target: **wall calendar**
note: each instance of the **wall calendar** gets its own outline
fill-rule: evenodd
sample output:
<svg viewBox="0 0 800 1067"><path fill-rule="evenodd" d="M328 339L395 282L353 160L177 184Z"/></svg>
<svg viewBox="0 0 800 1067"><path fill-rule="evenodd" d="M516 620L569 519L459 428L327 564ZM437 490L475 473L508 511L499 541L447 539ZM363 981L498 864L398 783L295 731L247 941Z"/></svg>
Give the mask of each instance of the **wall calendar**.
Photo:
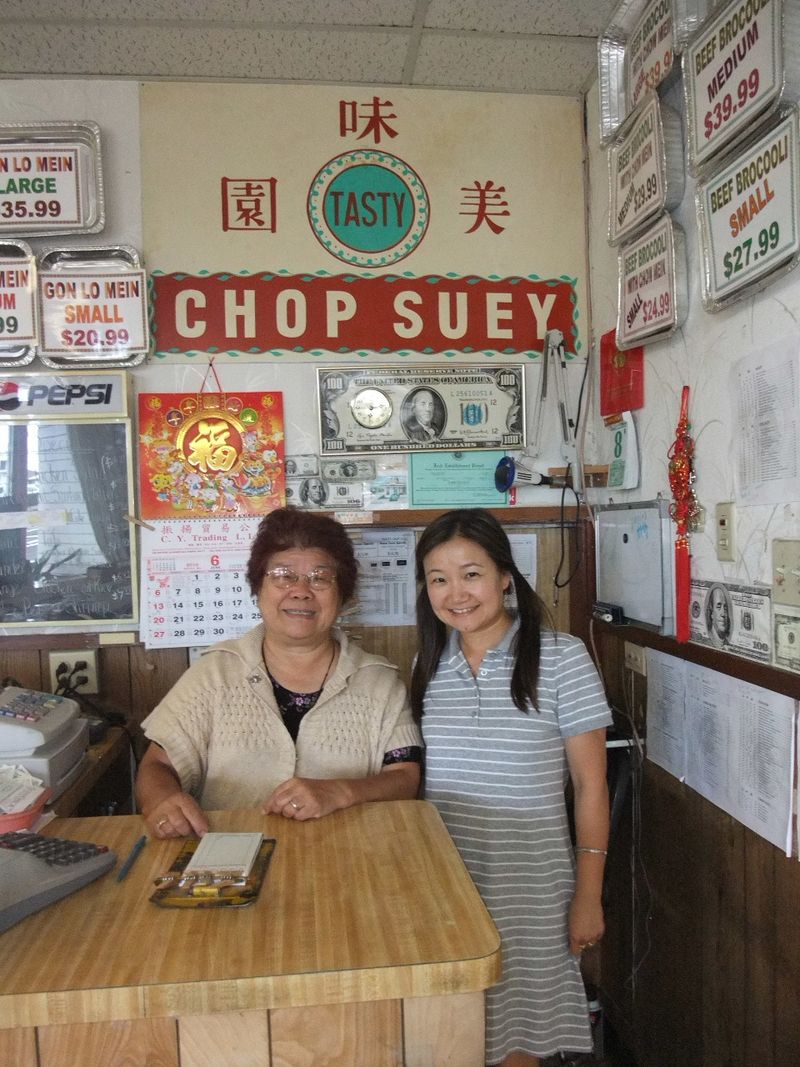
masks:
<svg viewBox="0 0 800 1067"><path fill-rule="evenodd" d="M242 518L201 521L163 521L149 523L141 529L141 615L140 638L147 648L205 646L242 635L261 621L260 612L250 593L246 575L246 567L259 518Z"/></svg>

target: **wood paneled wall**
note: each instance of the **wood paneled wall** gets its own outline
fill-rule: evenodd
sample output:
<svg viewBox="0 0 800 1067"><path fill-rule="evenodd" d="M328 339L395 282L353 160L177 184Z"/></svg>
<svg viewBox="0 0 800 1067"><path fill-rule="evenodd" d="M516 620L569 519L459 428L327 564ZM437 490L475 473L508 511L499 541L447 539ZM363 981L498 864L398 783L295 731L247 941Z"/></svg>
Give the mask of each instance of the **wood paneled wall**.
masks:
<svg viewBox="0 0 800 1067"><path fill-rule="evenodd" d="M646 759L638 772L638 803L627 803L610 849L606 899L608 928L602 958L602 996L610 1018L643 1067L784 1067L800 1059L800 864ZM753 672L747 662L721 652L712 654L665 639L600 626L596 642L611 697L618 708L628 709L643 737L646 726L646 682L624 670L624 641L652 644L673 655L685 655L711 666L796 696L800 695L800 679L783 671Z"/></svg>

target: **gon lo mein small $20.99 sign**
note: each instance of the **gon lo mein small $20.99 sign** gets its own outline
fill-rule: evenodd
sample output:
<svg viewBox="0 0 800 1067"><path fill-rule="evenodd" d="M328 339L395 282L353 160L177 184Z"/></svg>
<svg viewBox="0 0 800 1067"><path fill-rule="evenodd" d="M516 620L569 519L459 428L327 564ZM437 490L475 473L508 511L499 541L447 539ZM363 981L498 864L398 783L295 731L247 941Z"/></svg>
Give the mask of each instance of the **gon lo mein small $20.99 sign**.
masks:
<svg viewBox="0 0 800 1067"><path fill-rule="evenodd" d="M139 456L141 513L144 519L192 518L259 515L284 504L284 440L282 394L270 392L232 392L226 393L168 394L151 393L139 395Z"/></svg>

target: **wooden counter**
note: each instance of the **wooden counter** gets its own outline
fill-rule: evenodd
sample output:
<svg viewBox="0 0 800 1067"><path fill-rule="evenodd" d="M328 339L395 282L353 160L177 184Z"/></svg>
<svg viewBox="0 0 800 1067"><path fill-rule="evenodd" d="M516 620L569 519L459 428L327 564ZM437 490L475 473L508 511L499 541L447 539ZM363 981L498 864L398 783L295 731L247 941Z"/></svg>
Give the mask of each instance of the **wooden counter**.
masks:
<svg viewBox="0 0 800 1067"><path fill-rule="evenodd" d="M250 811L211 813L213 830L259 830L278 841L261 897L247 909L163 910L148 901L153 879L169 868L179 842L150 840L126 880L117 884L114 872L0 935L3 964L0 991L0 1062L25 1067L108 1067L116 1062L162 1067L314 1067L333 1064L343 1067L483 1066L483 990L500 979L500 938L435 809L423 800L365 804L314 822L298 823ZM143 828L139 816L55 820L46 833L107 844L123 859Z"/></svg>

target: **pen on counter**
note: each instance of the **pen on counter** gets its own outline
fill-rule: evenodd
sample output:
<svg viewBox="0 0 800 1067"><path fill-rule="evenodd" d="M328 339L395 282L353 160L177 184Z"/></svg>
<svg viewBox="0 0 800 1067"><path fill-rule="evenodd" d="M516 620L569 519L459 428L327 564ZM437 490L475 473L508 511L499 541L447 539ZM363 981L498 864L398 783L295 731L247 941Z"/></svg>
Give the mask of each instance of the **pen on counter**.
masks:
<svg viewBox="0 0 800 1067"><path fill-rule="evenodd" d="M136 842L117 873L116 880L118 882L122 881L130 871L139 855L147 842L147 838L144 834Z"/></svg>

